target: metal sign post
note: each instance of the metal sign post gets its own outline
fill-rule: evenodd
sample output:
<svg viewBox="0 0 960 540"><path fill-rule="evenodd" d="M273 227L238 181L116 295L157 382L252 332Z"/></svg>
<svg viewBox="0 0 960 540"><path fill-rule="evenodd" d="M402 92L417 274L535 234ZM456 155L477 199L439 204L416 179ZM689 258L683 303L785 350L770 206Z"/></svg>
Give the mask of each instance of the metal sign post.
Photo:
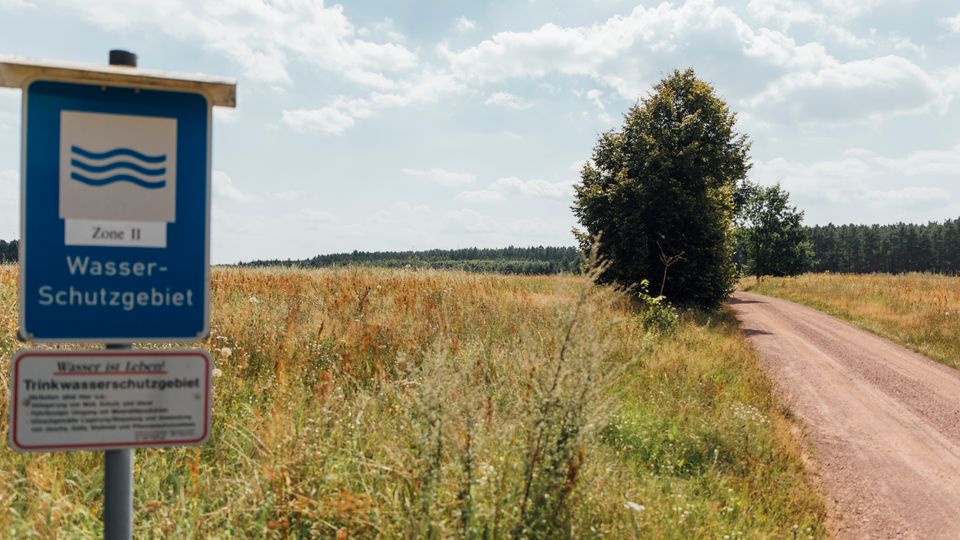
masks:
<svg viewBox="0 0 960 540"><path fill-rule="evenodd" d="M109 540L132 539L133 503L133 449L117 449L104 451L104 490L103 509L104 539Z"/></svg>
<svg viewBox="0 0 960 540"><path fill-rule="evenodd" d="M20 339L42 343L106 343L107 351L23 351L11 361L10 446L17 451L104 450L104 538L128 539L133 537L133 448L147 446L162 447L204 444L210 436L210 357L205 351L132 351L133 342L193 342L205 339L209 331L210 140L213 106L235 107L235 81L195 75L182 75L137 69L134 53L110 51L110 66L90 66L0 57L0 85L23 89L22 125L20 281Z"/></svg>
<svg viewBox="0 0 960 540"><path fill-rule="evenodd" d="M104 540L127 540L132 539L133 527L133 471L134 449L130 448L104 450L103 524L104 524ZM132 346L123 344L106 344L106 350L132 350ZM111 51L111 64L113 64L113 51Z"/></svg>

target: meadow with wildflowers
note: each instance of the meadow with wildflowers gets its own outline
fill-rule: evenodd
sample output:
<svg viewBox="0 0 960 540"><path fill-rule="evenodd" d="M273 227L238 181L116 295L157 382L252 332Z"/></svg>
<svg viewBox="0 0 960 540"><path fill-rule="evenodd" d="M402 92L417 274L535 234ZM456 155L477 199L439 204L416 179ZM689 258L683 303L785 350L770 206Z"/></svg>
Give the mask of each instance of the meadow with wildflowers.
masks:
<svg viewBox="0 0 960 540"><path fill-rule="evenodd" d="M886 274L845 274L817 273L794 277L766 278L760 282L745 278L741 286L754 292L775 296L810 306L848 321L858 326L894 341L945 365L960 369L960 277L926 273Z"/></svg>
<svg viewBox="0 0 960 540"><path fill-rule="evenodd" d="M213 271L212 334L202 346L215 356L213 436L204 447L137 451L135 467L135 533L138 538L422 538L758 537L803 538L825 536L823 503L803 466L803 445L729 313L684 312L672 331L647 330L628 294L593 285L581 276L522 277L425 270L343 268L314 270L221 268ZM94 452L23 454L2 450L0 462L0 534L5 537L92 537L100 534L102 455ZM17 310L16 267L0 265L0 384L7 391L9 357L23 345L15 341ZM5 397L0 412L7 418Z"/></svg>

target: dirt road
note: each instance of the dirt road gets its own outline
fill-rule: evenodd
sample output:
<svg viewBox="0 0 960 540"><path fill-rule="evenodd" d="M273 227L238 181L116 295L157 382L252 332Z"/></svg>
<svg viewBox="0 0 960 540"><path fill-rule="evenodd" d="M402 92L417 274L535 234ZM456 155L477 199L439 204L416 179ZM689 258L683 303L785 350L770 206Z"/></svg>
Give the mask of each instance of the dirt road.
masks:
<svg viewBox="0 0 960 540"><path fill-rule="evenodd" d="M813 444L815 468L834 511L832 528L839 538L960 538L960 373L818 311L782 300L738 291L730 301L744 331L760 355L762 364L793 413L802 420Z"/></svg>

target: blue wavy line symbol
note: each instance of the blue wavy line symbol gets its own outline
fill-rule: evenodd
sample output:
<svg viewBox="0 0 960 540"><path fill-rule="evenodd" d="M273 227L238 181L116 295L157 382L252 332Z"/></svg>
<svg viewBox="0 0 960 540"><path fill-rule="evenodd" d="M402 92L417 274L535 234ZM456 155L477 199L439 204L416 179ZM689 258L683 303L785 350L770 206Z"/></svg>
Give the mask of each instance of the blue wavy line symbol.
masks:
<svg viewBox="0 0 960 540"><path fill-rule="evenodd" d="M93 160L104 160L120 155L127 156L145 162L154 164L166 161L166 155L150 156L129 148L118 148L99 153L86 150L78 146L74 145L70 148L72 152L82 157Z"/></svg>
<svg viewBox="0 0 960 540"><path fill-rule="evenodd" d="M153 182L144 180L140 178L130 175L120 174L100 179L90 178L75 172L70 174L72 179L91 186L98 187L115 183L116 182L128 182L147 189L159 189L165 187L165 181L157 181Z"/></svg>
<svg viewBox="0 0 960 540"><path fill-rule="evenodd" d="M167 155L147 155L130 148L121 147L101 152L94 152L74 145L71 146L72 158L70 164L72 168L70 178L87 185L97 187L109 185L119 182L127 182L146 189L159 189L165 187L166 181L158 177L166 174L166 167L156 167L166 163ZM112 160L118 157L122 159Z"/></svg>

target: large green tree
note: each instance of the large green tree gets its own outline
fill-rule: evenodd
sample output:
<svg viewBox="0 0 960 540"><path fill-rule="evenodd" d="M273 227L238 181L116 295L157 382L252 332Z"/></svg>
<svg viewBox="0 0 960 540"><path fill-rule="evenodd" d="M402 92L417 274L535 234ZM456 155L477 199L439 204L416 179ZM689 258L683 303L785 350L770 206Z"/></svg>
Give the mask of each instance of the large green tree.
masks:
<svg viewBox="0 0 960 540"><path fill-rule="evenodd" d="M799 274L809 270L813 262L813 253L807 230L802 225L804 213L789 204L789 193L782 189L780 185L762 186L745 181L738 190L737 199L738 232L739 240L738 250L740 258L745 264L747 271L759 279L766 275L778 276Z"/></svg>
<svg viewBox="0 0 960 540"><path fill-rule="evenodd" d="M675 303L713 307L723 301L733 288L737 275L732 259L734 246L733 225L734 209L733 194L738 181L744 178L750 166L747 137L734 131L736 118L710 85L697 78L693 70L677 71L655 85L652 94L628 111L622 128L601 134L594 149L591 162L581 170L582 183L576 186L574 211L585 230L577 232L582 248L588 250L599 237L598 254L610 264L598 279L631 287L646 279L662 289L664 295Z"/></svg>

